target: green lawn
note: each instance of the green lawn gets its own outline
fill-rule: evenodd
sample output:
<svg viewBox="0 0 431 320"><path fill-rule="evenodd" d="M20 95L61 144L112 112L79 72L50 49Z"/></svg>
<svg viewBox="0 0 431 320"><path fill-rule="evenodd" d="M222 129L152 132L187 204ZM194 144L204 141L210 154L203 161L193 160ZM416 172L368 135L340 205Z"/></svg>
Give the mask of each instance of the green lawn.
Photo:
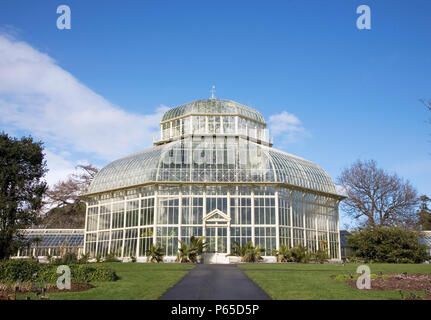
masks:
<svg viewBox="0 0 431 320"><path fill-rule="evenodd" d="M398 291L381 291L361 290L355 289L349 286L342 281L333 280L329 276L347 273L355 273L358 264L346 264L344 267L340 264L324 264L320 265L310 264L249 264L238 266L243 269L247 275L274 299L284 300L293 299L332 299L353 299L357 300L362 299L395 299L399 300L401 296ZM404 272L413 273L431 273L431 265L421 264L367 264L371 269L371 273L400 273ZM424 292L414 292L417 294L424 296Z"/></svg>
<svg viewBox="0 0 431 320"><path fill-rule="evenodd" d="M194 267L190 265L172 264L158 264L136 263L103 263L103 265L109 265L115 270L120 279L114 282L96 282L92 283L96 288L81 292L70 292L52 293L48 294L50 300L63 299L94 300L113 300L128 299L132 300L151 299L157 299L166 291L173 286L182 278ZM35 299L35 295L31 293L31 300ZM19 297L25 299L25 294Z"/></svg>

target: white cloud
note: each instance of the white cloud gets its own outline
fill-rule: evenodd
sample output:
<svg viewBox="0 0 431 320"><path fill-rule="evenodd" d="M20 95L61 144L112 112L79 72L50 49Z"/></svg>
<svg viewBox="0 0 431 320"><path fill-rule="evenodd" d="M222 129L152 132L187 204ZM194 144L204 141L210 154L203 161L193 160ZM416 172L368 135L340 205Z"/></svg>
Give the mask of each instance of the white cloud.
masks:
<svg viewBox="0 0 431 320"><path fill-rule="evenodd" d="M144 115L128 112L114 105L81 83L72 75L57 65L53 59L24 42L17 41L5 35L0 35L0 121L12 130L19 129L30 132L39 139L56 148L65 151L85 153L98 159L111 160L145 148L151 145L153 135L158 134L158 124L166 107L161 106L151 114ZM57 154L55 158L53 153L48 153L51 161L69 168L66 158L67 154ZM61 162L58 157L62 158L66 162Z"/></svg>
<svg viewBox="0 0 431 320"><path fill-rule="evenodd" d="M297 142L300 138L309 136L310 134L306 131L302 125L301 121L293 114L287 112L287 111L283 111L279 114L274 114L269 117L268 125L270 134L278 138L277 140L283 145L288 143L292 143Z"/></svg>
<svg viewBox="0 0 431 320"><path fill-rule="evenodd" d="M76 164L72 161L65 159L64 157L49 150L44 150L45 156L49 170L46 175L45 178L49 185L53 185L59 181L64 180L71 174L75 172Z"/></svg>
<svg viewBox="0 0 431 320"><path fill-rule="evenodd" d="M347 196L347 191L345 187L345 186L337 184L335 184L337 194L344 196Z"/></svg>

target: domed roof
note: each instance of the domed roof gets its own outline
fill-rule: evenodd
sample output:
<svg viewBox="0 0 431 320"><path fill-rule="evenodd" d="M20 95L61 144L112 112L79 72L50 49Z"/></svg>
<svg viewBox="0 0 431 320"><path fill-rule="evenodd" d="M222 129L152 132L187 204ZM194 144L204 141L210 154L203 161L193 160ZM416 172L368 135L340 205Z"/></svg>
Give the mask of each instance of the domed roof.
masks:
<svg viewBox="0 0 431 320"><path fill-rule="evenodd" d="M162 145L116 160L100 170L93 180L86 194L90 194L131 187L153 182L181 182L206 183L217 182L221 183L266 182L277 182L330 194L336 194L335 185L327 173L317 165L309 161L273 148L242 139L221 143L217 139L212 139L206 142L204 148L200 147L198 142L190 138Z"/></svg>
<svg viewBox="0 0 431 320"><path fill-rule="evenodd" d="M232 101L227 100L211 99L207 99L205 100L198 100L173 108L167 111L162 118L162 122L176 118L182 116L189 114L237 114L248 118L256 121L264 123L264 118L258 111L248 107Z"/></svg>

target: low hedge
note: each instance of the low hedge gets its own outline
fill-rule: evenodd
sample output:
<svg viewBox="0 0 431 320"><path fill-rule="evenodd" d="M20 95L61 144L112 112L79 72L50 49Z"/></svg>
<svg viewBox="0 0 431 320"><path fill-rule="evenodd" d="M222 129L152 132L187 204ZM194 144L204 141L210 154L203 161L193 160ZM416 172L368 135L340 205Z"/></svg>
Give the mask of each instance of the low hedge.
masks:
<svg viewBox="0 0 431 320"><path fill-rule="evenodd" d="M15 281L40 281L44 280L49 283L55 283L60 275L57 272L58 265L46 264L42 264L29 260L9 260L0 263L0 281L6 282ZM71 282L114 281L118 279L118 276L112 268L105 266L97 266L89 264L72 264L67 266L69 266L71 270Z"/></svg>

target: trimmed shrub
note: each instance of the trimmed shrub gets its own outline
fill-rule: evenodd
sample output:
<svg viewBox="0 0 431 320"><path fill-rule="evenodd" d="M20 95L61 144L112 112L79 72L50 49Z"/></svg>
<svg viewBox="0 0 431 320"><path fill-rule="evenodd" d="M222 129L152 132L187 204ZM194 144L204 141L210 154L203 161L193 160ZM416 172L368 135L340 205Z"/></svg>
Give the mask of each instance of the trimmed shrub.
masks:
<svg viewBox="0 0 431 320"><path fill-rule="evenodd" d="M9 260L0 263L0 281L4 282L19 281L25 282L26 281L40 281L44 280L50 283L55 283L60 274L57 274L58 264L40 264L33 261L25 260ZM87 264L72 264L67 266L69 266L71 270L71 278L72 282L112 281L118 280L118 276L112 268L105 266L95 266Z"/></svg>
<svg viewBox="0 0 431 320"><path fill-rule="evenodd" d="M42 269L42 265L35 261L29 260L7 260L0 263L0 281L30 281L34 279L41 273Z"/></svg>
<svg viewBox="0 0 431 320"><path fill-rule="evenodd" d="M353 232L353 235L348 237L348 246L352 249L354 257L362 259L366 262L385 263L421 263L430 258L426 251L426 246L419 243L419 234L416 232L405 230L398 227L376 227L374 228L365 228Z"/></svg>

